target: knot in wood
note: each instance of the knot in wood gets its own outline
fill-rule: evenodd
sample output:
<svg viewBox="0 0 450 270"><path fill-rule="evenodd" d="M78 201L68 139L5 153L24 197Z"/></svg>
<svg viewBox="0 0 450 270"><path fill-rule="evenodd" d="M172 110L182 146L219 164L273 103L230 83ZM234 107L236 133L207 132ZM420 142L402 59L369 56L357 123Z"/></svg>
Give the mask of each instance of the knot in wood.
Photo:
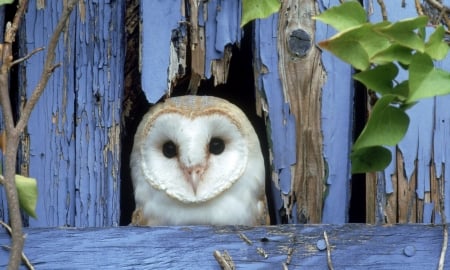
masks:
<svg viewBox="0 0 450 270"><path fill-rule="evenodd" d="M297 57L304 57L309 51L311 47L311 36L305 30L301 29L297 29L293 31L292 31L289 36L288 45L289 52Z"/></svg>

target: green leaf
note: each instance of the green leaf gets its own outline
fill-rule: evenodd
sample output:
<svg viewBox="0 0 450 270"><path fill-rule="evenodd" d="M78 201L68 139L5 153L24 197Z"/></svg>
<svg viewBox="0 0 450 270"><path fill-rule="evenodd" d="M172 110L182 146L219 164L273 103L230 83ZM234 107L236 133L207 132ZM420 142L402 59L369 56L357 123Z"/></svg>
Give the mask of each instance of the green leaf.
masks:
<svg viewBox="0 0 450 270"><path fill-rule="evenodd" d="M20 206L30 217L36 218L36 212L35 212L37 200L38 193L36 180L32 178L27 177L20 175L15 176L16 185L18 193Z"/></svg>
<svg viewBox="0 0 450 270"><path fill-rule="evenodd" d="M393 89L393 81L398 73L398 69L396 65L392 63L389 64L376 66L374 68L363 71L355 74L353 78L361 82L368 88L381 94L394 94Z"/></svg>
<svg viewBox="0 0 450 270"><path fill-rule="evenodd" d="M432 58L436 60L441 60L445 58L448 53L449 47L445 41L444 42L445 30L442 25L439 25L431 35L428 42L425 45L425 53L426 53Z"/></svg>
<svg viewBox="0 0 450 270"><path fill-rule="evenodd" d="M14 2L14 0L13 0L0 0L0 7L1 5L10 4Z"/></svg>
<svg viewBox="0 0 450 270"><path fill-rule="evenodd" d="M401 101L405 101L407 99L409 92L409 85L407 80L405 80L395 86L393 90L393 94L395 94ZM411 108L408 106L404 108ZM403 109L401 110L407 110L405 109L401 108Z"/></svg>
<svg viewBox="0 0 450 270"><path fill-rule="evenodd" d="M414 31L420 28L426 26L428 20L428 16L418 16L420 17L411 18L399 21L377 29L377 31L387 36L390 40L395 42L402 46L413 49L418 51L423 52L425 48L424 40Z"/></svg>
<svg viewBox="0 0 450 270"><path fill-rule="evenodd" d="M353 149L356 150L368 147L385 145L394 146L403 138L407 130L409 123L409 116L402 110L390 104L397 98L393 95L385 95L376 102L371 115L364 129L354 144Z"/></svg>
<svg viewBox="0 0 450 270"><path fill-rule="evenodd" d="M366 23L367 20L366 12L358 1L350 1L342 4L338 6L335 6L323 12L319 15L314 17L314 18L327 24L339 31L343 31L356 26Z"/></svg>
<svg viewBox="0 0 450 270"><path fill-rule="evenodd" d="M249 22L255 19L261 18L265 18L278 11L281 6L281 2L278 0L242 0L242 10L241 27L242 27Z"/></svg>
<svg viewBox="0 0 450 270"><path fill-rule="evenodd" d="M379 52L372 57L371 62L375 63L376 64L384 64L396 61L398 61L403 64L408 65L410 64L412 56L412 50L403 46L396 44L389 46L388 48L384 50Z"/></svg>
<svg viewBox="0 0 450 270"><path fill-rule="evenodd" d="M409 95L406 103L417 101L420 99L432 97L440 95L445 95L450 93L450 73L441 69L434 68L433 62L431 58L428 54L416 53L413 57L409 69Z"/></svg>
<svg viewBox="0 0 450 270"><path fill-rule="evenodd" d="M352 171L353 174L358 173L362 173L380 171L386 168L390 163L392 159L391 152L387 149L383 147L379 146L374 146L370 147L367 147L359 149L351 153Z"/></svg>
<svg viewBox="0 0 450 270"><path fill-rule="evenodd" d="M386 24L382 23L374 25L369 23L367 23L339 33L330 38L319 43L319 46L329 51L344 61L353 65L356 69L363 70L367 69L371 62L368 60L378 53L388 48L390 44L387 38L375 32L375 29Z"/></svg>

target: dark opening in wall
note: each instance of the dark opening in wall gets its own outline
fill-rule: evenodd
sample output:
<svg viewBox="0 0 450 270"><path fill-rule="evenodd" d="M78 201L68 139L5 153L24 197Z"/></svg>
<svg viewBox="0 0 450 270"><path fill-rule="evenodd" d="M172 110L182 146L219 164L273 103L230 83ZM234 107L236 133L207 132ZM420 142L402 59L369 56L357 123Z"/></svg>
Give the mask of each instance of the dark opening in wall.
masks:
<svg viewBox="0 0 450 270"><path fill-rule="evenodd" d="M351 195L349 211L349 223L366 223L366 174L353 174L351 178ZM367 91L363 85L355 80L354 108L354 116L353 137L355 141L363 129L367 119Z"/></svg>
<svg viewBox="0 0 450 270"><path fill-rule="evenodd" d="M143 116L150 107L141 88L140 82L141 76L138 69L139 63L139 5L139 0L127 0L126 27L127 31L127 49L125 63L125 95L123 107L123 122L121 164L121 212L120 225L128 225L131 221L131 216L135 206L129 163L134 137L137 127ZM256 115L255 94L252 59L252 39L251 26L247 26L244 30L245 34L239 45L232 45L232 55L227 83L223 85L214 86L213 78L201 81L197 94L215 96L226 99L240 107L246 114L253 125L259 137L266 163L266 191L270 186L270 167L268 159L268 147L264 120ZM187 94L189 79L189 67L186 78L180 79L178 84L173 88L172 96L178 96ZM270 196L267 205L272 205Z"/></svg>
<svg viewBox="0 0 450 270"><path fill-rule="evenodd" d="M120 225L128 225L131 221L131 214L135 207L134 201L133 188L130 176L129 158L132 148L134 134L141 119L149 107L144 94L141 89L141 82L139 68L139 33L140 29L139 6L139 0L126 0L126 7L125 25L126 33L126 40L127 44L125 58L125 91L124 95L122 123L123 123L121 139L122 150L121 153L121 179L120 202L121 210L120 221Z"/></svg>

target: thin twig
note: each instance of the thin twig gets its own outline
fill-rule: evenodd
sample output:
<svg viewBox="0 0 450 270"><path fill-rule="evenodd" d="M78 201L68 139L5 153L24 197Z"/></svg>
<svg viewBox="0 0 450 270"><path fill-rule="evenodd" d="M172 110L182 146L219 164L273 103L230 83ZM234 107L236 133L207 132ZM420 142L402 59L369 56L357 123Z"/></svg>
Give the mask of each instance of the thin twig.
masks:
<svg viewBox="0 0 450 270"><path fill-rule="evenodd" d="M441 252L439 260L438 269L439 270L443 270L444 268L446 255L448 242L448 230L447 223L444 223L443 226L443 240Z"/></svg>
<svg viewBox="0 0 450 270"><path fill-rule="evenodd" d="M222 270L235 270L235 266L233 261L231 257L225 249L223 255L220 251L216 250L213 252L214 257L219 264Z"/></svg>
<svg viewBox="0 0 450 270"><path fill-rule="evenodd" d="M262 247L258 247L256 250L259 255L260 255L265 259L267 259L269 255L267 253Z"/></svg>
<svg viewBox="0 0 450 270"><path fill-rule="evenodd" d="M385 4L383 0L377 0L378 3L381 9L381 13L382 15L383 21L387 21L388 19L387 11L386 8Z"/></svg>
<svg viewBox="0 0 450 270"><path fill-rule="evenodd" d="M324 239L326 244L327 256L327 261L328 269L330 270L334 270L334 269L331 257L331 247L329 243L328 238L326 231L324 231Z"/></svg>
<svg viewBox="0 0 450 270"><path fill-rule="evenodd" d="M438 181L438 183L440 196L439 200L440 206L441 217L443 225L443 238L441 251L439 260L438 269L439 270L443 270L444 268L447 249L448 241L448 230L446 218L445 207L445 193L444 191L445 187L444 183L445 184L443 179L442 179Z"/></svg>
<svg viewBox="0 0 450 270"><path fill-rule="evenodd" d="M243 241L249 245L250 245L254 244L252 242L244 233L240 232L239 235L239 236Z"/></svg>
<svg viewBox="0 0 450 270"><path fill-rule="evenodd" d="M424 15L424 12L422 6L420 2L420 0L415 0L415 5L418 15L420 16Z"/></svg>
<svg viewBox="0 0 450 270"><path fill-rule="evenodd" d="M25 61L29 59L31 57L38 52L42 51L43 49L44 51L44 47L40 47L35 49L31 52L25 56L14 61L10 63L10 67Z"/></svg>
<svg viewBox="0 0 450 270"><path fill-rule="evenodd" d="M291 263L291 262L294 249L295 248L289 247L287 253L287 257L285 262L287 266L288 265Z"/></svg>
<svg viewBox="0 0 450 270"><path fill-rule="evenodd" d="M34 268L33 266L27 257L23 251L21 257L23 262L29 270L34 270ZM10 235L12 235L12 230L10 226L1 220L0 221L0 225L1 225L7 230ZM7 246L3 246L3 248L5 248L9 250L11 250L11 247Z"/></svg>
<svg viewBox="0 0 450 270"><path fill-rule="evenodd" d="M441 10L449 11L449 8L438 1L434 0L426 0L429 4L436 8L436 9Z"/></svg>

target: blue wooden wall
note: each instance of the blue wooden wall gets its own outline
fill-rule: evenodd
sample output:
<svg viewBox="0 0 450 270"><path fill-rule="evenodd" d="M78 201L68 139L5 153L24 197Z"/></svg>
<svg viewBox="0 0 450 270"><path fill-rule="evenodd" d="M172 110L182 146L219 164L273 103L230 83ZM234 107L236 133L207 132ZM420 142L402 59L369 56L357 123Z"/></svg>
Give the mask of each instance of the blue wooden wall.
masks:
<svg viewBox="0 0 450 270"><path fill-rule="evenodd" d="M28 222L30 226L38 227L57 226L109 226L118 225L120 204L120 144L121 110L123 86L124 46L124 30L123 21L125 6L123 1L82 1L71 16L67 31L63 34L56 52L56 62L61 62L61 67L56 69L48 84L44 93L31 116L27 131L22 140L20 172L38 180L38 190L37 219L30 218ZM46 46L49 38L52 33L62 9L63 1L30 1L20 32L20 47L19 54L23 55L38 47ZM19 101L25 101L32 92L40 76L44 60L44 53L38 53L19 68ZM0 218L7 221L7 212L0 212ZM5 198L3 193L0 199L5 210ZM43 2L45 6L36 6Z"/></svg>
<svg viewBox="0 0 450 270"><path fill-rule="evenodd" d="M120 214L120 143L123 90L124 42L124 19L125 5L123 1L81 1L71 18L67 31L60 41L56 57L62 64L52 77L43 96L32 115L28 129L22 140L20 172L36 178L39 186L38 219L28 219L29 226L105 226L118 225ZM450 115L446 105L450 100L448 96L423 101L408 112L412 120L407 136L393 152L402 154L390 167L373 179L376 189L367 191L377 198L367 209L377 216L371 222L386 220L386 213L400 208L410 212L420 212L421 219L413 220L412 216L400 217L396 214L389 216L388 222L431 222L434 215L440 221L436 206L435 189L438 179L448 182L446 159L450 154L446 141L449 134ZM278 36L279 16L275 15L254 22L253 37L255 84L258 107L267 116L270 133L272 175L271 192L276 211L289 205L290 223L297 222L297 203L292 201L294 177L290 170L298 160L295 151L298 140L295 130L301 124L294 116L280 80L277 40ZM326 192L323 199L322 223L347 223L351 181L349 155L352 137L353 87L350 67L324 51L321 60L326 75L321 94L321 123L323 139L323 158L326 164ZM186 19L185 0L148 1L141 0L142 36L141 59L142 88L149 103L155 103L173 88L174 74L170 72L173 64L173 36L176 29L181 36L186 35ZM214 75L211 67L213 62L224 57L227 45L239 44L244 33L239 27L240 1L212 0L199 5L199 25L204 29L205 55L203 79L208 80ZM63 4L58 1L47 1L43 7L38 7L34 2L30 4L20 34L21 43L19 54L23 55L37 47L45 46ZM19 101L25 100L36 84L43 61L43 52L30 59L18 69L19 82ZM406 7L401 7L401 1L386 1L390 21L416 15L413 2L408 1ZM314 43L333 35L334 30L317 21ZM380 20L380 13L375 1L365 1L366 6L374 5L370 20ZM318 12L338 4L338 0L326 1L318 0ZM0 192L0 218L7 219L5 196ZM450 216L449 188L446 188L446 212ZM450 69L450 61L439 63L443 69ZM408 191L408 198L402 199L397 195L403 191ZM279 224L282 218L277 214L275 218Z"/></svg>

